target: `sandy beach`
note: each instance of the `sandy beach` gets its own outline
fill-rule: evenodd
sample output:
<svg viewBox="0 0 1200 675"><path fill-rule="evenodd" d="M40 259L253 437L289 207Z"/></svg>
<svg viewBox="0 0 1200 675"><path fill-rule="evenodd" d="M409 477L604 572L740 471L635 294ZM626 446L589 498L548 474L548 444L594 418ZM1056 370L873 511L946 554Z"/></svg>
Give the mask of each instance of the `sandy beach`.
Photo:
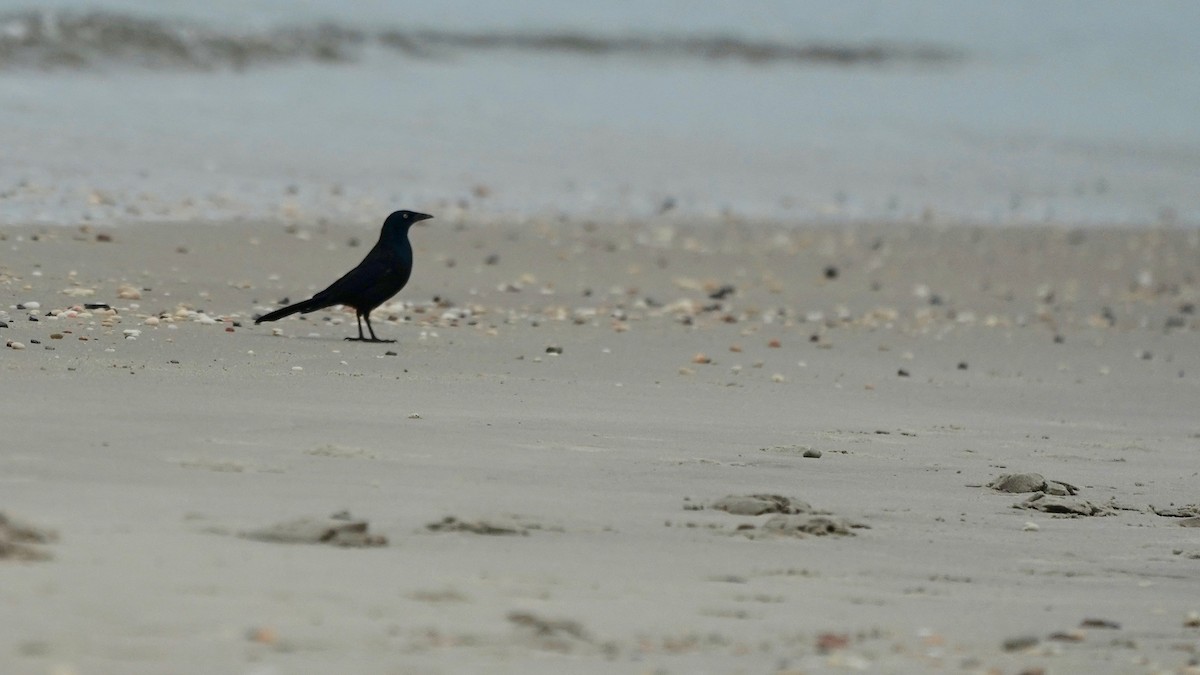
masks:
<svg viewBox="0 0 1200 675"><path fill-rule="evenodd" d="M1200 448L1200 232L1194 229L946 228L863 224L828 230L791 222L510 221L431 207L437 219L412 231L418 264L408 288L374 314L376 331L396 344L353 344L354 314L333 309L255 327L253 316L316 291L358 261L379 231L373 227L272 222L54 227L0 226L0 380L3 384L0 526L0 671L7 673L762 673L767 672L1200 673L1200 530L1196 456ZM987 487L1002 476L1032 473L1020 486L1012 493Z"/></svg>

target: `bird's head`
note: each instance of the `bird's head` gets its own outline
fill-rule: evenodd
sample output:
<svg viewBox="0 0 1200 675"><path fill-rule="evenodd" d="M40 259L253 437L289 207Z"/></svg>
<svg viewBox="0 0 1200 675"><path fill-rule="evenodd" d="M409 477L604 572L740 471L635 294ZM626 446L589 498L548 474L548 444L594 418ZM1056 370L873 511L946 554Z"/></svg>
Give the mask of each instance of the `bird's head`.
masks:
<svg viewBox="0 0 1200 675"><path fill-rule="evenodd" d="M422 213L404 210L400 210L389 215L384 224L385 228L401 228L405 229L414 224L421 221L433 218L433 216Z"/></svg>

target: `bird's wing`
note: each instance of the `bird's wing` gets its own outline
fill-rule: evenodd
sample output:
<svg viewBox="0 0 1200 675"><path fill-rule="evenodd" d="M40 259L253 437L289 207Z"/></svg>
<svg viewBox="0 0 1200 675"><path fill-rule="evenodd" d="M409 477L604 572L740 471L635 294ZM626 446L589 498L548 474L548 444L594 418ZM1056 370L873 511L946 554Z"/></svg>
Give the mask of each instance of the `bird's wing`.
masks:
<svg viewBox="0 0 1200 675"><path fill-rule="evenodd" d="M359 264L325 289L314 295L313 299L327 306L335 304L352 304L356 297L376 284L380 278L386 276L394 265L394 254L385 248L377 247L372 249Z"/></svg>

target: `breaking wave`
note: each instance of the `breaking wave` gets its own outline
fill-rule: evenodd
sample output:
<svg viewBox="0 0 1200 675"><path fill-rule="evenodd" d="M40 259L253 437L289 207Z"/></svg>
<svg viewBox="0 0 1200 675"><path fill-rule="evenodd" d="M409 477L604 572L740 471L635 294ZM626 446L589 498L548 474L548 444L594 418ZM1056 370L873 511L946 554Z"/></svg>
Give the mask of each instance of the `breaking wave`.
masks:
<svg viewBox="0 0 1200 675"><path fill-rule="evenodd" d="M619 36L566 32L525 33L387 29L365 30L328 23L259 31L222 30L185 21L166 21L108 12L76 13L29 10L0 16L0 69L83 69L118 66L129 66L156 69L237 69L297 62L355 62L365 47L378 46L414 58L434 58L497 50L587 56L734 61L756 64L822 65L827 66L940 65L963 59L959 50L933 45L790 43L725 36L677 35L647 36Z"/></svg>

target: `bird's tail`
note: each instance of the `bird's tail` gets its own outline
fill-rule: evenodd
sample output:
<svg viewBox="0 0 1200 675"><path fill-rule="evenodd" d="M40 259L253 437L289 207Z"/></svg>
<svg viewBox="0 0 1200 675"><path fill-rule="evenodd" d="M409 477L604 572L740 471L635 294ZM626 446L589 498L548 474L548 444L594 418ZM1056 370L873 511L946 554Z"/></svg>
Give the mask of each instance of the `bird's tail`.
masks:
<svg viewBox="0 0 1200 675"><path fill-rule="evenodd" d="M308 299L271 312L256 318L253 323L258 324L264 322L272 322L296 313L307 313L323 307L321 303L314 299Z"/></svg>

